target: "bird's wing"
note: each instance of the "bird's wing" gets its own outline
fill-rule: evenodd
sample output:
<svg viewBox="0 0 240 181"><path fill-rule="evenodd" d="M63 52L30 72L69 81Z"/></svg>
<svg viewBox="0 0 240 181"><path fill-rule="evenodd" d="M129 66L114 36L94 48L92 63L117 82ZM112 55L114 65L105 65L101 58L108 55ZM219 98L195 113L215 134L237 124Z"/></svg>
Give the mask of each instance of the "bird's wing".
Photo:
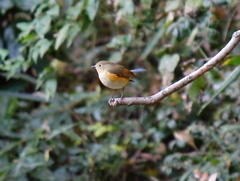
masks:
<svg viewBox="0 0 240 181"><path fill-rule="evenodd" d="M116 74L116 76L121 77L129 78L133 78L136 77L133 72L130 71L123 66L121 65L116 64L116 66L112 67L114 68L109 69L109 73L114 74Z"/></svg>

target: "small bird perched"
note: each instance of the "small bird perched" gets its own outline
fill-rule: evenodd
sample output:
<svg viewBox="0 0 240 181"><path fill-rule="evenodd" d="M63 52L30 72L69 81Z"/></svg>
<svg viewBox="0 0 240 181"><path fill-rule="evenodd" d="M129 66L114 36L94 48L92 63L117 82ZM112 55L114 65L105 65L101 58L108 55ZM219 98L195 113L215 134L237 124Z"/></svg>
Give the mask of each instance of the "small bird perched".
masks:
<svg viewBox="0 0 240 181"><path fill-rule="evenodd" d="M135 78L137 76L133 73L146 71L146 70L142 68L131 70L126 69L124 66L110 62L106 61L100 61L95 65L90 67L96 68L99 78L102 83L102 84L111 89L114 89L114 91L117 89L122 89L122 92L121 99L123 98L123 94L125 85L130 81L134 81L130 79L133 78ZM112 98L114 93L113 91Z"/></svg>

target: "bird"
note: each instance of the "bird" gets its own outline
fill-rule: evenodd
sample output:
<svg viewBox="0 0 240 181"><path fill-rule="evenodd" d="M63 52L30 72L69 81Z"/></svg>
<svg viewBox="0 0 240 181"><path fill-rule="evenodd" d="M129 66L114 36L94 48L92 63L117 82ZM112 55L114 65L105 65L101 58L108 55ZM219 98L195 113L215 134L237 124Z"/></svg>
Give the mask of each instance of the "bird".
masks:
<svg viewBox="0 0 240 181"><path fill-rule="evenodd" d="M134 73L146 71L146 69L142 68L131 70L129 70L123 66L118 64L107 61L100 61L95 64L97 65L91 66L91 67L96 69L99 78L102 84L107 87L114 90L112 95L112 99L115 91L115 90L119 89L123 89L122 90L121 100L123 98L124 88L128 83L130 81L134 81L130 78L136 78L136 76Z"/></svg>

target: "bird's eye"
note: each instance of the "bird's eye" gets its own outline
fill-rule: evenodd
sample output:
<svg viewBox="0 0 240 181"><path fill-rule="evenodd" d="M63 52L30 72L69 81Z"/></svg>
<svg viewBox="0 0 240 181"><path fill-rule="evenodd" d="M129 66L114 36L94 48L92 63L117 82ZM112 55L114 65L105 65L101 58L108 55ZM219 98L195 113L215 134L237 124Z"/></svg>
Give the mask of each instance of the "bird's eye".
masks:
<svg viewBox="0 0 240 181"><path fill-rule="evenodd" d="M102 67L102 64L99 64L99 67Z"/></svg>

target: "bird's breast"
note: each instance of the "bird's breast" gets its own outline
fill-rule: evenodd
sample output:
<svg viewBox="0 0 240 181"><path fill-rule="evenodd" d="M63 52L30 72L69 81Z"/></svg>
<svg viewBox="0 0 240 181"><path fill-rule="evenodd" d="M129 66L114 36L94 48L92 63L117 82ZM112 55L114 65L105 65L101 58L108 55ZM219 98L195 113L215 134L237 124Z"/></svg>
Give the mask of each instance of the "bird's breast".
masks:
<svg viewBox="0 0 240 181"><path fill-rule="evenodd" d="M117 76L116 74L112 74L106 71L99 73L99 78L103 85L104 85L109 88L114 89L121 89L129 82L129 78L121 77Z"/></svg>

